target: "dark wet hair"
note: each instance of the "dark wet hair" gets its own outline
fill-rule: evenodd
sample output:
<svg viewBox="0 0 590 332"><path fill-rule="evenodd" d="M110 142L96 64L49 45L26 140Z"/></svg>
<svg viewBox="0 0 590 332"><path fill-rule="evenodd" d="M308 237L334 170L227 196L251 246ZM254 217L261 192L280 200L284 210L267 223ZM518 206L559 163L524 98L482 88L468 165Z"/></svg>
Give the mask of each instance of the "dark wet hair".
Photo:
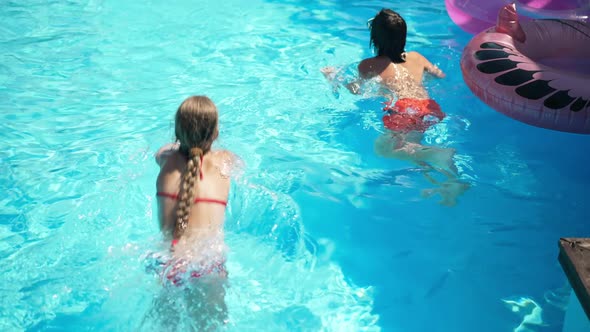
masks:
<svg viewBox="0 0 590 332"><path fill-rule="evenodd" d="M375 48L379 56L387 56L392 62L397 63L405 62L405 49L407 30L406 22L398 13L390 9L382 9L373 19L370 25L370 45Z"/></svg>

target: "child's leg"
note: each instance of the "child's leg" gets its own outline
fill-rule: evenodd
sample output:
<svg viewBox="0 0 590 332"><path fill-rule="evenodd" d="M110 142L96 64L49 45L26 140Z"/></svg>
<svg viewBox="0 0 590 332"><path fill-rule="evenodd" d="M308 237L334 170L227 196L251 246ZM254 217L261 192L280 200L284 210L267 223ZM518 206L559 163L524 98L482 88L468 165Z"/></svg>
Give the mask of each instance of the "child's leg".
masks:
<svg viewBox="0 0 590 332"><path fill-rule="evenodd" d="M439 204L447 206L452 206L456 205L458 197L470 188L469 183L464 182L458 179L450 179L440 184L438 188L425 189L421 192L423 197L431 197L436 194L440 194L441 198Z"/></svg>
<svg viewBox="0 0 590 332"><path fill-rule="evenodd" d="M194 326L197 327L197 331L217 331L223 327L228 321L228 316L227 307L225 300L227 281L225 277L214 275L208 275L195 279L185 293L185 298L187 305L188 313Z"/></svg>
<svg viewBox="0 0 590 332"><path fill-rule="evenodd" d="M456 178L458 175L458 170L454 162L453 158L455 154L456 150L452 148L423 147L422 147L416 154L420 161L426 162L438 171L445 175L448 178Z"/></svg>
<svg viewBox="0 0 590 332"><path fill-rule="evenodd" d="M416 142L416 137L402 134L384 134L377 138L375 142L375 150L377 154L385 157L398 159L413 162L419 165L426 163L436 169L447 173L456 177L457 171L453 158L456 150L447 148L428 147Z"/></svg>

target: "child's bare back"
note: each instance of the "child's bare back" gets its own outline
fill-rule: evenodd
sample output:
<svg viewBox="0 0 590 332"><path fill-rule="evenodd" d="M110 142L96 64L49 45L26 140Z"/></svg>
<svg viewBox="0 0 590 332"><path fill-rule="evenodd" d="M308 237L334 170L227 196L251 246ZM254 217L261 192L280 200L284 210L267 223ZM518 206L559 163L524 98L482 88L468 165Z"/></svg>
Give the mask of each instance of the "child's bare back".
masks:
<svg viewBox="0 0 590 332"><path fill-rule="evenodd" d="M424 71L442 79L445 76L443 72L418 52L403 52L405 62L397 63L393 62L388 56L382 55L362 60L358 66L359 76L364 79L371 79L378 76L386 87L393 91L398 98L429 99L428 95L422 83Z"/></svg>

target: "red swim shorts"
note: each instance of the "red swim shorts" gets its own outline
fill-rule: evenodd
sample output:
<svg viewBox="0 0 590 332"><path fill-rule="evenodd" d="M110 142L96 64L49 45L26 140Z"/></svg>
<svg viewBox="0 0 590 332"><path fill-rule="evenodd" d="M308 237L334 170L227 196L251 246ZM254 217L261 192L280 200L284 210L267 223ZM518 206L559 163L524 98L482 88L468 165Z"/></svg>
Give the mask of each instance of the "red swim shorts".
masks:
<svg viewBox="0 0 590 332"><path fill-rule="evenodd" d="M389 112L383 118L384 126L392 131L401 132L417 131L422 132L426 131L429 127L443 119L445 115L441 110L440 105L431 99L420 99L404 98L398 100L393 107L387 103L384 111Z"/></svg>

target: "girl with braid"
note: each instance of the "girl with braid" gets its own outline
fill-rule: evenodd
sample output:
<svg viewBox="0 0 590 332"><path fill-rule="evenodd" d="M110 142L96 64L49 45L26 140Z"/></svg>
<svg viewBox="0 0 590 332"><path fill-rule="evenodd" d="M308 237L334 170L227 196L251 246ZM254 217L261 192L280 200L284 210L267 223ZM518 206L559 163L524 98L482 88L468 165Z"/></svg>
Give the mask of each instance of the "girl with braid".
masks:
<svg viewBox="0 0 590 332"><path fill-rule="evenodd" d="M163 233L170 242L170 257L158 260L160 278L165 284L179 286L190 284L191 290L196 292L190 299L191 303L198 303L196 314L203 319L214 316L224 320L226 309L224 301L225 291L223 285L226 278L225 259L226 248L224 242L223 229L225 212L230 186L230 170L234 160L234 155L226 150L213 151L212 146L218 135L218 112L213 102L207 96L192 96L183 101L175 115L175 129L176 143L164 145L155 156L160 169L156 184L157 190L159 223Z"/></svg>
<svg viewBox="0 0 590 332"><path fill-rule="evenodd" d="M160 167L160 172L157 179L157 190L160 226L163 232L170 237L175 252L191 246L191 239L203 236L208 238L214 233L222 232L226 204L230 186L229 170L233 159L233 154L226 150L211 151L212 144L218 136L218 115L216 107L207 96L194 96L186 99L177 110L175 118L175 134L177 143L163 146L156 155L156 160Z"/></svg>

